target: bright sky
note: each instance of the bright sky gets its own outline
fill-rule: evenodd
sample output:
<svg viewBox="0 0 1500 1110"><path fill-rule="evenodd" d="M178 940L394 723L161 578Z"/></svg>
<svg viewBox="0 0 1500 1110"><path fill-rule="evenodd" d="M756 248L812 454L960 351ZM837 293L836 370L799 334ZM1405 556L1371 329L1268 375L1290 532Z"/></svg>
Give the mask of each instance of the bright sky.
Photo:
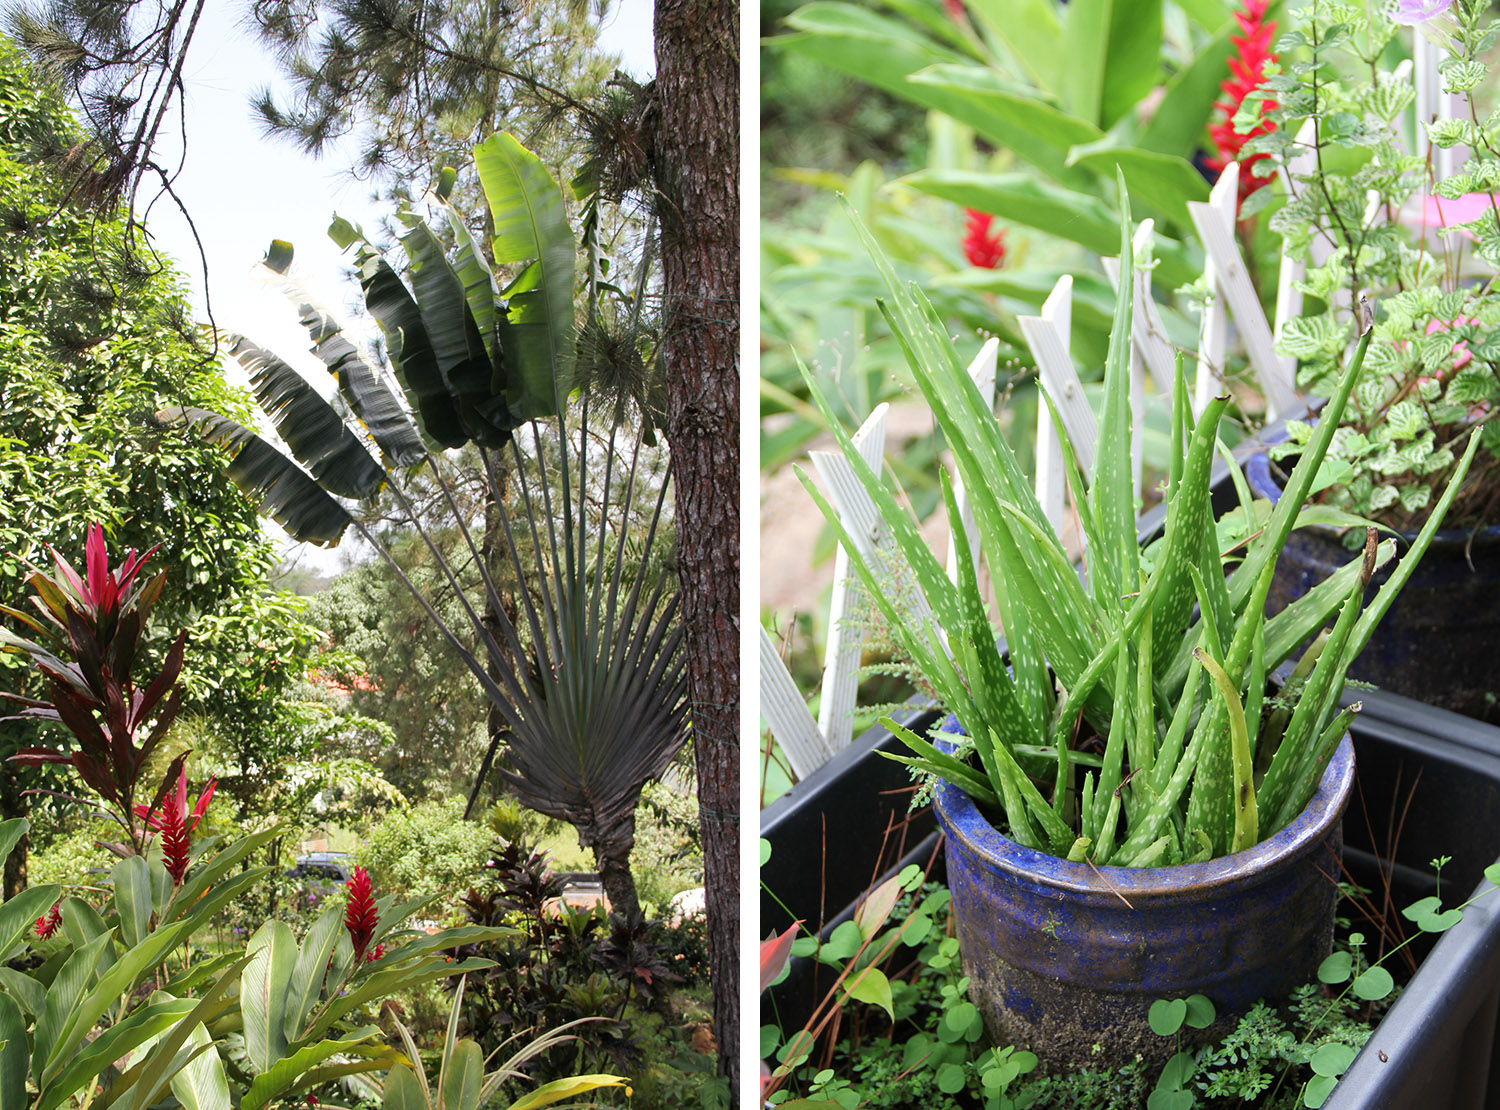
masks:
<svg viewBox="0 0 1500 1110"><path fill-rule="evenodd" d="M344 259L325 232L335 212L373 231L386 208L371 204L369 185L351 180L344 169L349 160L333 155L315 161L288 143L263 137L248 105L252 91L266 83L278 86L276 64L238 20L246 5L234 1L206 4L185 72L189 156L175 187L194 222L207 259L208 291L215 321L221 329L244 333L301 369L314 383L332 383L321 363L307 352L308 341L284 295L249 276L273 238L291 241L296 250L295 271L325 305L337 311L358 300L357 285L340 282ZM614 0L601 28L601 49L622 54L625 70L642 81L653 75L652 0ZM149 214L148 226L160 251L178 260L191 286L191 300L198 319L206 321L203 267L188 224L166 197ZM304 545L295 557L325 573L340 567L338 554ZM174 148L159 151L163 164L177 156Z"/></svg>

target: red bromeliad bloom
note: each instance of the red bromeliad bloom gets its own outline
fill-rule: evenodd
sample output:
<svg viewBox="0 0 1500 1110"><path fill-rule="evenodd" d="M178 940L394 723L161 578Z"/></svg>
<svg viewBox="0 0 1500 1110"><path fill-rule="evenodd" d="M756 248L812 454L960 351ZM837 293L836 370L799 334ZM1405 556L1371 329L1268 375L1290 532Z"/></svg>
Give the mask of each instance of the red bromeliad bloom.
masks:
<svg viewBox="0 0 1500 1110"><path fill-rule="evenodd" d="M966 209L966 225L962 245L966 259L973 266L983 268L998 268L1003 264L1006 254L1004 242L1004 229L992 227L994 218L991 214L972 209Z"/></svg>
<svg viewBox="0 0 1500 1110"><path fill-rule="evenodd" d="M61 923L60 902L53 905L49 913L37 919L34 928L35 934L42 939L47 939L54 935Z"/></svg>
<svg viewBox="0 0 1500 1110"><path fill-rule="evenodd" d="M356 963L364 959L378 922L378 915L368 875L365 869L357 866L346 885L349 895L345 919L345 925L353 944ZM371 954L371 959L379 958L383 946L378 946Z"/></svg>
<svg viewBox="0 0 1500 1110"><path fill-rule="evenodd" d="M191 836L203 817L216 788L216 780L211 779L198 798L190 813L187 808L187 777L185 770L180 773L175 794L164 799L162 808L154 813L142 805L135 806L135 815L145 821L148 827L160 835L165 866L177 886L181 884L188 868Z"/></svg>
<svg viewBox="0 0 1500 1110"><path fill-rule="evenodd" d="M1274 173L1257 173L1254 165L1270 156L1263 153L1255 153L1241 158L1241 150L1252 137L1274 131L1274 123L1264 118L1246 134L1236 132L1233 119L1248 95L1262 83L1266 63L1277 60L1269 48L1276 24L1263 19L1270 0L1244 0L1244 10L1235 14L1242 33L1229 39L1237 51L1227 59L1232 76L1221 84L1222 96L1214 103L1218 118L1208 128L1219 154L1204 161L1210 169L1220 172L1232 162L1240 162L1239 197L1240 205L1251 194L1274 180ZM1276 101L1263 101L1262 111L1275 109Z"/></svg>

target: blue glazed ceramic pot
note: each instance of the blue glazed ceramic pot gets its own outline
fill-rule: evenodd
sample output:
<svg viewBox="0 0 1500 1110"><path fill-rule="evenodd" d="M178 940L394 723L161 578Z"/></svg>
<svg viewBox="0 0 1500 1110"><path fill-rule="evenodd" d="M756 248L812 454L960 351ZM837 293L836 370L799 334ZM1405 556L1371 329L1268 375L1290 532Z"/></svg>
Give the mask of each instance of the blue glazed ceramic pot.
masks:
<svg viewBox="0 0 1500 1110"><path fill-rule="evenodd" d="M1474 532L1440 529L1410 579L1379 625L1379 630L1348 670L1349 677L1464 715L1500 724L1500 708L1493 699L1500 694L1500 533L1500 525ZM1268 615L1278 612L1356 556L1330 527L1310 527L1293 531L1279 558L1267 605ZM1244 472L1254 495L1276 501L1282 493L1263 452L1248 459ZM1376 574L1366 594L1367 603L1390 576L1392 563ZM1416 533L1402 533L1398 547L1404 552Z"/></svg>
<svg viewBox="0 0 1500 1110"><path fill-rule="evenodd" d="M1150 1032L1146 1017L1152 1001L1203 994L1211 999L1221 1020L1206 1033L1221 1032L1260 998L1274 999L1313 979L1317 966L1330 953L1342 841L1341 819L1353 785L1353 743L1345 736L1308 807L1293 823L1256 847L1205 863L1137 869L1074 863L1019 846L998 832L963 791L945 784L937 794L936 813L947 838L947 872L970 998L981 1009L995 1044L1031 1048L1051 1070L1122 1065L1138 1055L1158 1064L1176 1051L1176 1041Z"/></svg>

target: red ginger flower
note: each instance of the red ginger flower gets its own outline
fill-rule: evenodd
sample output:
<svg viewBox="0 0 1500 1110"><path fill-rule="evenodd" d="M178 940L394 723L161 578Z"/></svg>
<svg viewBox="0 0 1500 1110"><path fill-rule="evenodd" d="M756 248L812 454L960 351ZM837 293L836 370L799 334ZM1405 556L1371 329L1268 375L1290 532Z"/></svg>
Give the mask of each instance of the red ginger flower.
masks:
<svg viewBox="0 0 1500 1110"><path fill-rule="evenodd" d="M34 928L35 934L42 939L47 939L53 936L61 923L60 912L60 901L51 908L49 913L37 919Z"/></svg>
<svg viewBox="0 0 1500 1110"><path fill-rule="evenodd" d="M966 226L962 244L965 256L970 265L982 268L998 268L1003 264L1006 254L1004 243L1004 230L1000 228L992 229L993 215L973 209L966 209Z"/></svg>
<svg viewBox="0 0 1500 1110"><path fill-rule="evenodd" d="M1276 24L1263 19L1270 0L1244 0L1244 10L1235 14L1242 34L1229 39L1237 51L1228 58L1231 77L1220 84L1222 94L1213 107L1220 115L1208 129L1218 151L1218 156L1205 159L1205 165L1219 173L1232 162L1240 162L1239 203L1274 179L1274 172L1261 173L1254 170L1255 164L1270 157L1264 153L1254 153L1241 158L1241 151L1251 138L1275 130L1272 121L1263 118L1247 134L1236 132L1233 119L1246 99L1263 81L1266 62L1275 62L1276 58L1269 48ZM1273 99L1262 102L1262 112L1278 107Z"/></svg>
<svg viewBox="0 0 1500 1110"><path fill-rule="evenodd" d="M345 920L345 926L353 944L356 963L364 958L378 923L378 915L368 875L363 867L356 866L352 877L346 884L348 895ZM383 946L378 946L370 958L378 958Z"/></svg>
<svg viewBox="0 0 1500 1110"><path fill-rule="evenodd" d="M211 779L197 799L190 813L187 808L187 776L185 770L180 773L175 793L164 800L162 809L152 813L143 805L134 806L136 816L144 820L149 828L159 834L166 868L177 886L181 884L188 868L191 837L204 815L216 788L216 779Z"/></svg>

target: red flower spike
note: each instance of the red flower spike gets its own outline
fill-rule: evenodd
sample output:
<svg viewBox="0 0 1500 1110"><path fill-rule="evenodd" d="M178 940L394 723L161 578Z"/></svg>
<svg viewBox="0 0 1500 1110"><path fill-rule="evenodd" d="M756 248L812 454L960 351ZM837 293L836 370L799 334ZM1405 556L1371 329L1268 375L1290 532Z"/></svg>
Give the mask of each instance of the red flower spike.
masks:
<svg viewBox="0 0 1500 1110"><path fill-rule="evenodd" d="M1242 150L1251 138L1274 130L1274 123L1264 118L1246 134L1236 132L1233 119L1248 96L1262 84L1266 64L1277 60L1269 48L1276 24L1263 20L1270 0L1244 0L1244 10L1235 14L1242 35L1229 38L1237 52L1229 57L1230 78L1221 83L1222 94L1214 105L1217 118L1208 129L1218 151L1217 156L1205 159L1205 164L1217 173L1236 161L1240 163L1239 203L1274 179L1274 173L1260 173L1253 167L1270 156L1265 153L1256 153L1241 157ZM1274 100L1262 101L1262 112L1274 109L1278 106Z"/></svg>
<svg viewBox="0 0 1500 1110"><path fill-rule="evenodd" d="M60 912L60 901L52 907L49 913L37 919L34 928L35 935L42 939L48 939L54 935L61 923Z"/></svg>
<svg viewBox="0 0 1500 1110"><path fill-rule="evenodd" d="M991 214L972 209L966 209L966 225L962 245L966 259L971 266L994 269L1000 267L1005 260L1004 229L992 227L994 218Z"/></svg>
<svg viewBox="0 0 1500 1110"><path fill-rule="evenodd" d="M141 804L134 807L136 816L145 821L147 827L159 834L166 868L177 886L181 884L188 868L191 837L204 815L216 788L216 779L211 779L199 796L190 813L187 808L187 777L185 770L180 773L174 794L164 800L160 809L154 812Z"/></svg>
<svg viewBox="0 0 1500 1110"><path fill-rule="evenodd" d="M360 962L364 957L378 923L378 915L368 875L363 867L356 866L352 877L346 884L348 895L345 919L345 925L354 947L355 963Z"/></svg>
<svg viewBox="0 0 1500 1110"><path fill-rule="evenodd" d="M365 955L365 963L371 963L375 962L384 956L385 952L383 943L375 946L376 947Z"/></svg>

